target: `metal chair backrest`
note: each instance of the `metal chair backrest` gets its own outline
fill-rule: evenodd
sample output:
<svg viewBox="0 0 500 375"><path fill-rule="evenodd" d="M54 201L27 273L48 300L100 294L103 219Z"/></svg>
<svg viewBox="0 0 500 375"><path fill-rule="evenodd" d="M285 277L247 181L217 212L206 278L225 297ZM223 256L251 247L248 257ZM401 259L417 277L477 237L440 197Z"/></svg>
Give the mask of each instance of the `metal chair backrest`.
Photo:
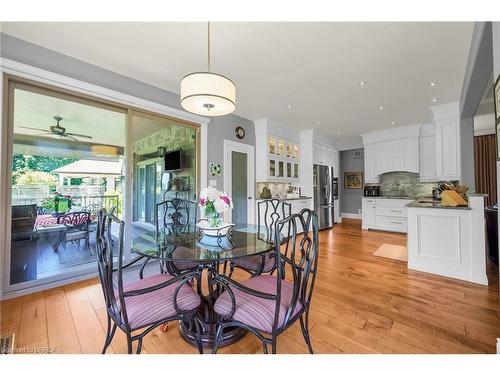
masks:
<svg viewBox="0 0 500 375"><path fill-rule="evenodd" d="M170 230L181 231L189 225L191 224L195 224L197 220L197 210L198 206L197 203L179 198L172 198L174 199L164 201L156 205L156 211L155 220L156 232L159 233L161 229Z"/></svg>
<svg viewBox="0 0 500 375"><path fill-rule="evenodd" d="M291 204L277 199L270 199L268 200L263 200L258 202L257 206L258 224L259 232L258 234L259 238L266 240L269 242L274 241L275 233L274 235L275 224L279 221L284 219L291 215ZM265 234L261 233L261 229L265 229ZM286 231L286 227L284 231Z"/></svg>
<svg viewBox="0 0 500 375"><path fill-rule="evenodd" d="M293 291L290 305L286 312L283 326L286 326L288 322L292 317L298 303L308 310L311 300L317 271L317 267L319 246L319 233L317 215L312 211L308 209L304 209L298 214L294 214L282 220L278 221L275 225L275 252L278 260L277 265L277 304L274 325L275 329L278 324L281 296L281 285L283 281L286 267L286 274L293 284ZM288 228L289 236L283 239L279 243L279 233L286 227ZM290 253L289 257L281 252L281 247L286 245Z"/></svg>
<svg viewBox="0 0 500 375"><path fill-rule="evenodd" d="M129 325L123 294L123 279L122 275L123 257L123 248L124 222L120 220L114 215L102 209L98 214L96 233L96 246L98 270L99 279L101 284L105 300L107 312L118 325ZM112 239L112 230L118 225L118 241ZM117 266L114 270L114 261L116 259ZM116 285L115 287L114 272L116 272Z"/></svg>

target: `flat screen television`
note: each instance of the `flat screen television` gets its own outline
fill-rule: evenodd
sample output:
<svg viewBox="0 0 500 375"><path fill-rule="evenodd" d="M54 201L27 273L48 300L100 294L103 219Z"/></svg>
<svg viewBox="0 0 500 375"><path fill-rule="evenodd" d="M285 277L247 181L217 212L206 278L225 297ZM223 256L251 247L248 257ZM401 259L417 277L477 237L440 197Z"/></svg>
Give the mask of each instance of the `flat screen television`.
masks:
<svg viewBox="0 0 500 375"><path fill-rule="evenodd" d="M178 150L169 151L165 153L165 158L164 156L165 164L165 171L168 172L178 171L182 170L182 149L178 149Z"/></svg>

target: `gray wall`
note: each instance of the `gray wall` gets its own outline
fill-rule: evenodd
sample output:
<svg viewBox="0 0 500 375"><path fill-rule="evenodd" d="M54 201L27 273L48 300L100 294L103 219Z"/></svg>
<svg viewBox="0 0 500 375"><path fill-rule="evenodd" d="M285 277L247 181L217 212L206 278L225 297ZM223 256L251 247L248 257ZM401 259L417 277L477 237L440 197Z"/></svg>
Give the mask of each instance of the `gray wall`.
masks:
<svg viewBox="0 0 500 375"><path fill-rule="evenodd" d="M478 107L492 71L493 67L492 42L492 33L491 22L477 22L474 27L473 35L464 80L460 104L461 169L462 173L462 182L470 186L470 191L475 191L474 155L473 152L473 129L474 125L473 118Z"/></svg>
<svg viewBox="0 0 500 375"><path fill-rule="evenodd" d="M364 149L359 149L357 150L348 150L340 152L340 172L339 176L340 192L340 209L341 213L347 213L358 214L358 210L362 208L362 203L363 189L344 189L344 172L364 172ZM358 159L354 159L354 152L361 150L363 157Z"/></svg>
<svg viewBox="0 0 500 375"><path fill-rule="evenodd" d="M181 109L179 95L111 71L36 45L0 32L0 56L36 67L117 91L175 108ZM223 163L223 139L238 141L233 130L238 126L244 127L247 135L242 142L255 146L255 132L253 122L235 115L228 115L220 117L212 117L208 127L208 163L213 162ZM223 189L223 174L219 177L212 177L208 172L208 179L216 180L219 189ZM221 174L225 172L223 166Z"/></svg>

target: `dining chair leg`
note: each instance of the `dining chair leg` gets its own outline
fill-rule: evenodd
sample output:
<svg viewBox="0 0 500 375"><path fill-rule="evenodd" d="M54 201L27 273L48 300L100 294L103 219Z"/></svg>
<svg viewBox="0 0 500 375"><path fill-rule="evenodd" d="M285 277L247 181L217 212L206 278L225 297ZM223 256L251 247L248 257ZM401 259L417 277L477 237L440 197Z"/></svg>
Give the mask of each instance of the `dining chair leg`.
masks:
<svg viewBox="0 0 500 375"><path fill-rule="evenodd" d="M308 348L310 354L314 354L310 339L309 329L308 318L308 310L305 315L305 320L303 316L300 317L300 323L303 336Z"/></svg>
<svg viewBox="0 0 500 375"><path fill-rule="evenodd" d="M117 326L117 325L113 323L113 327L111 329L111 324L112 322L110 317L108 315L108 321L106 337L104 346L102 350L101 354L105 354L107 349L111 343L115 333Z"/></svg>
<svg viewBox="0 0 500 375"><path fill-rule="evenodd" d="M263 343L263 352L264 354L268 354L268 349L267 344L264 340Z"/></svg>
<svg viewBox="0 0 500 375"><path fill-rule="evenodd" d="M132 343L132 338L130 333L126 333L127 339L127 350L128 354L133 354Z"/></svg>
<svg viewBox="0 0 500 375"><path fill-rule="evenodd" d="M274 337L273 336L271 348L272 348L272 354L276 354L277 352L277 339Z"/></svg>
<svg viewBox="0 0 500 375"><path fill-rule="evenodd" d="M212 350L212 354L216 354L219 346L220 345L220 341L222 336L222 333L223 325L221 324L217 326L216 335L214 345Z"/></svg>
<svg viewBox="0 0 500 375"><path fill-rule="evenodd" d="M201 337L201 331L200 326L196 320L196 318L192 318L192 323L195 327L196 336L195 338L199 354L203 354L203 347Z"/></svg>
<svg viewBox="0 0 500 375"><path fill-rule="evenodd" d="M138 340L138 344L136 352L136 354L140 354L142 349L143 338L141 336Z"/></svg>

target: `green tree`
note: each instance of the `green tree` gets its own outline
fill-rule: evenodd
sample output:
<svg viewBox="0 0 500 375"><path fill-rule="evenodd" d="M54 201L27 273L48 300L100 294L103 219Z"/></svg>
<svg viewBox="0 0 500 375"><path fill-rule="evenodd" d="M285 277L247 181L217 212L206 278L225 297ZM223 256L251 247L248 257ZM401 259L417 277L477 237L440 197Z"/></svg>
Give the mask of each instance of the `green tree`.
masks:
<svg viewBox="0 0 500 375"><path fill-rule="evenodd" d="M46 172L50 172L58 168L66 165L76 161L77 159L59 157L45 156L28 155L20 154L14 154L13 157L13 171L24 170L32 170Z"/></svg>
<svg viewBox="0 0 500 375"><path fill-rule="evenodd" d="M13 154L13 173L12 180L13 184L20 184L17 179L19 175L20 176L29 171L46 172L51 172L56 169L76 161L77 159L58 157L46 156L42 156L19 154Z"/></svg>
<svg viewBox="0 0 500 375"><path fill-rule="evenodd" d="M16 174L16 184L23 185L43 184L49 186L50 189L55 188L56 184L56 179L54 175L50 173L41 171L34 171L28 170L26 171L20 172Z"/></svg>

